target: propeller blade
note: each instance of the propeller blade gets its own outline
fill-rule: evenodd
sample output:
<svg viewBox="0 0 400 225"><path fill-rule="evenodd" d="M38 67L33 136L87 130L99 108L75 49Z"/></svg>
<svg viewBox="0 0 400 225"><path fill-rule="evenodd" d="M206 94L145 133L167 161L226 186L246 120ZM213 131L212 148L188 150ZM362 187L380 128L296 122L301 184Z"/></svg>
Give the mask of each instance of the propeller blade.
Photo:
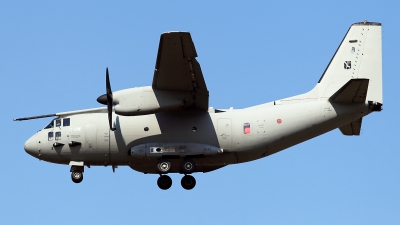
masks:
<svg viewBox="0 0 400 225"><path fill-rule="evenodd" d="M107 67L106 72L106 91L107 103L108 117L110 129L111 131L115 131L117 129L112 127L112 114L113 100L113 96L110 83L109 76L109 72ZM97 100L99 101L99 99Z"/></svg>
<svg viewBox="0 0 400 225"><path fill-rule="evenodd" d="M107 67L106 69L106 87L107 99L109 102L111 98L111 101L113 97L112 94L111 87L109 77L109 72Z"/></svg>
<svg viewBox="0 0 400 225"><path fill-rule="evenodd" d="M113 128L112 125L112 106L111 104L107 104L108 113L108 117L110 129L111 131L115 131L116 129L117 128Z"/></svg>

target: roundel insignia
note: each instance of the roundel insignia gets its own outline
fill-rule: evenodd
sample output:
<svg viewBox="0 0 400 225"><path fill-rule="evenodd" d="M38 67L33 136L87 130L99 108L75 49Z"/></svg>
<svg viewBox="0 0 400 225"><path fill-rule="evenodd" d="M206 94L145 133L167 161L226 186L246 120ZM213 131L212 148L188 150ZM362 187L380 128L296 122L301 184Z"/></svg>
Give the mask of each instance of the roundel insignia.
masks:
<svg viewBox="0 0 400 225"><path fill-rule="evenodd" d="M280 124L282 123L282 119L277 119L277 123Z"/></svg>

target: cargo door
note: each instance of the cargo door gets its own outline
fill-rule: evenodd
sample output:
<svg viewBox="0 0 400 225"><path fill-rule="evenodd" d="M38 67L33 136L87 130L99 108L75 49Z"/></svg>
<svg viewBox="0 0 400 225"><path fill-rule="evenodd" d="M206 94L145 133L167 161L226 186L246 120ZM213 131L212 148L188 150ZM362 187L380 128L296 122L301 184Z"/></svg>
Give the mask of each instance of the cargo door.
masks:
<svg viewBox="0 0 400 225"><path fill-rule="evenodd" d="M218 138L220 145L221 148L226 149L230 149L232 148L231 125L231 119L218 119Z"/></svg>
<svg viewBox="0 0 400 225"><path fill-rule="evenodd" d="M97 133L96 126L92 124L87 124L85 127L85 142L86 146L85 146L87 150L92 151L96 151L97 147Z"/></svg>

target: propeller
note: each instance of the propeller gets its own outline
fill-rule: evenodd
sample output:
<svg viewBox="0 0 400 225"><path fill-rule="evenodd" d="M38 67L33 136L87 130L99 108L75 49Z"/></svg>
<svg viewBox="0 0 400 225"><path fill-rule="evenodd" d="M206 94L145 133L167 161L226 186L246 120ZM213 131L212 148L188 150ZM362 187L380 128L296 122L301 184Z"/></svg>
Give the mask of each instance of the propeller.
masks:
<svg viewBox="0 0 400 225"><path fill-rule="evenodd" d="M107 67L106 69L106 94L102 95L101 96L97 98L97 101L102 104L107 105L108 115L109 124L110 128L111 131L115 131L117 129L112 127L112 114L113 100L113 96L110 83L109 76L109 72Z"/></svg>

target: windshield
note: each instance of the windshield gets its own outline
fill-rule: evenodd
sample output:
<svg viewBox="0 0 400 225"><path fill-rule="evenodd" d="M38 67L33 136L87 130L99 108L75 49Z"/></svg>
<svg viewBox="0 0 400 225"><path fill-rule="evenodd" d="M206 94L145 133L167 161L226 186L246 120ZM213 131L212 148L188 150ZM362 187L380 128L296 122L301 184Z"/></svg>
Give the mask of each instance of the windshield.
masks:
<svg viewBox="0 0 400 225"><path fill-rule="evenodd" d="M55 119L54 119L43 129L47 129L52 128L54 127L54 123Z"/></svg>

